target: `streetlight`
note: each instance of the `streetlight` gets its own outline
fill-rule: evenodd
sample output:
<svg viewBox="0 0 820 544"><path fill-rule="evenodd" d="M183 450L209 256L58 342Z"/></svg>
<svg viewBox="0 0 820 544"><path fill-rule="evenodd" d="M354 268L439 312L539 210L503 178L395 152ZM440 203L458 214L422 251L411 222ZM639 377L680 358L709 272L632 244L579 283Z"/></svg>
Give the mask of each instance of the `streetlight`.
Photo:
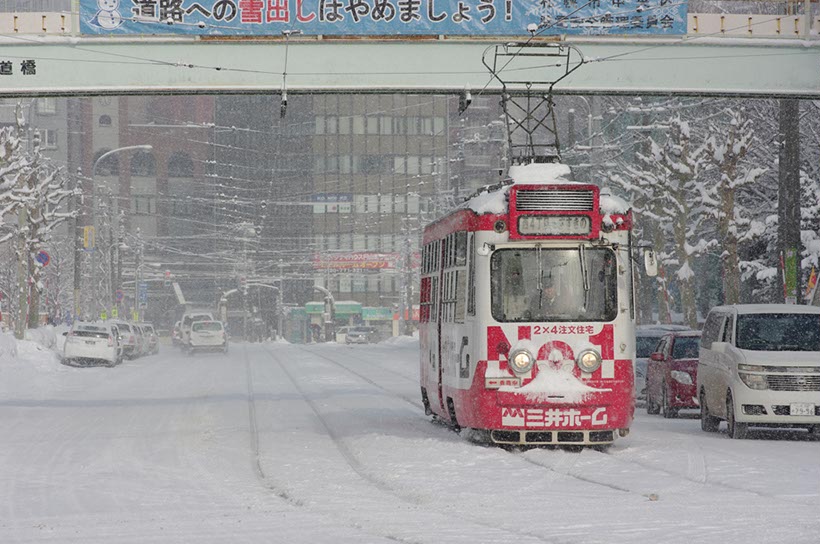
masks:
<svg viewBox="0 0 820 544"><path fill-rule="evenodd" d="M138 315L139 309L139 297L140 275L140 271L144 265L146 266L158 269L162 267L161 263L142 262L135 267L134 278L134 304ZM141 245L137 256L141 258L142 254ZM134 321L138 321L138 316L132 315Z"/></svg>
<svg viewBox="0 0 820 544"><path fill-rule="evenodd" d="M135 145L131 146L125 146L108 151L104 153L96 159L93 165L90 179L91 183L92 213L92 225L96 228L96 175L99 164L106 158L116 153L135 150L144 150L149 151L154 148L150 145ZM81 254L81 237L75 236L75 257ZM96 264L95 252L92 247L92 287L94 283L93 278L96 274L95 266ZM80 283L80 298L83 298L82 287ZM75 306L79 307L79 303L75 300Z"/></svg>
<svg viewBox="0 0 820 544"><path fill-rule="evenodd" d="M117 248L117 260L118 266L121 262L121 258L120 251L127 251L131 247L119 240L115 240L107 247L107 253L109 257L110 269L109 273L110 279L110 291L112 299L112 302L116 303L116 292L120 284L116 268L114 266L114 248Z"/></svg>

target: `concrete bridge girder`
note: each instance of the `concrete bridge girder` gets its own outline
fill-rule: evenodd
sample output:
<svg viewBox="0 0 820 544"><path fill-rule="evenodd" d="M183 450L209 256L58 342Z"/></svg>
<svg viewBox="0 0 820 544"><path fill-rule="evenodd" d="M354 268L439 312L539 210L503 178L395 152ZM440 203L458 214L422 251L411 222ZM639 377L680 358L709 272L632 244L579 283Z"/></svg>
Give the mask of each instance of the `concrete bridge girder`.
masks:
<svg viewBox="0 0 820 544"><path fill-rule="evenodd" d="M1 97L120 94L281 93L286 50L287 54L287 92L426 93L456 94L468 88L474 93L498 94L502 85L492 78L480 60L486 49L500 42L496 40L439 39L404 41L367 39L351 40L291 40L288 46L281 40L225 40L186 38L73 38L50 36L40 39L2 39L4 52L19 66L19 60L35 59L37 73L24 75L18 70L2 78ZM567 38L565 42L579 48L586 62L554 88L558 94L675 94L679 95L820 98L820 41L726 38L675 39ZM534 80L544 80L545 72L556 68L522 65L514 75L517 80L532 72Z"/></svg>

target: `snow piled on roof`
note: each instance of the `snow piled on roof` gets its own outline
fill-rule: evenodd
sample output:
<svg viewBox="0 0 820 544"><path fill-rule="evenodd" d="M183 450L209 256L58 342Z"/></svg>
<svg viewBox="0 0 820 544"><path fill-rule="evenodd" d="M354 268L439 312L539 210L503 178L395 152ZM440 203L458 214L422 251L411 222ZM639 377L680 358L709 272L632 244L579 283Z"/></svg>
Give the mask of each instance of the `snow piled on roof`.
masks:
<svg viewBox="0 0 820 544"><path fill-rule="evenodd" d="M760 313L764 314L768 313L777 314L781 313L790 314L820 314L820 308L815 306L799 305L791 304L776 303L772 304L748 304L726 305L713 308L713 310L720 310L727 311L733 308L737 310L738 314L756 314Z"/></svg>
<svg viewBox="0 0 820 544"><path fill-rule="evenodd" d="M558 163L532 163L521 165L514 165L509 168L508 176L513 184L555 184L582 185L582 183L570 181L571 171L569 165ZM506 213L509 189L510 185L494 190L490 189L467 200L463 206L479 214L499 214ZM623 199L612 194L608 188L602 188L600 194L600 212L605 215L614 214L625 215L632 207Z"/></svg>
<svg viewBox="0 0 820 544"><path fill-rule="evenodd" d="M569 166L561 163L533 163L521 165L512 165L509 169L508 176L512 179L514 183L575 183L569 180L571 176L571 171Z"/></svg>
<svg viewBox="0 0 820 544"><path fill-rule="evenodd" d="M629 203L623 199L617 196L612 194L608 188L602 188L600 192L600 212L605 215L616 214L623 215L627 213L631 207Z"/></svg>
<svg viewBox="0 0 820 544"><path fill-rule="evenodd" d="M514 165L509 168L508 175L513 184L552 184L575 183L568 179L571 175L571 171L568 165L557 163L532 163L521 165ZM479 214L501 214L507 212L507 199L510 185L494 190L489 190L473 197L466 201L463 206Z"/></svg>
<svg viewBox="0 0 820 544"><path fill-rule="evenodd" d="M464 205L466 207L478 214L499 214L507 212L507 197L509 190L509 185L498 190L480 194L468 200Z"/></svg>

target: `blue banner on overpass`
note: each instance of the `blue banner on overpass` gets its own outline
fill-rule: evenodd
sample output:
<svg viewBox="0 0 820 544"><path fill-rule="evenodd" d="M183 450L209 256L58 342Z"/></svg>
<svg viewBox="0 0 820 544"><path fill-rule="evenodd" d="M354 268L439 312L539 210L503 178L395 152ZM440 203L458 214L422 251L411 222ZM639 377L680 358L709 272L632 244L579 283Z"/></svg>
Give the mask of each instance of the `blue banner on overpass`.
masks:
<svg viewBox="0 0 820 544"><path fill-rule="evenodd" d="M81 33L88 35L169 35L281 36L284 31L300 31L306 35L359 36L400 36L423 35L477 36L497 35L528 36L535 27L537 35L666 35L685 34L687 30L687 2L683 0L80 0Z"/></svg>

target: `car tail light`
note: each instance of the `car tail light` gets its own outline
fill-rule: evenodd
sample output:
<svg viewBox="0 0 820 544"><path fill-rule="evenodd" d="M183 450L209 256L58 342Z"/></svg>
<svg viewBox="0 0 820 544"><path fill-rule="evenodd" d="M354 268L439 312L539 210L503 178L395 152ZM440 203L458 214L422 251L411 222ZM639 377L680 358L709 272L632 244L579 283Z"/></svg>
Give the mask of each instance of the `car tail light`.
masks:
<svg viewBox="0 0 820 544"><path fill-rule="evenodd" d="M136 343L136 340L134 335L131 335L130 338L129 343L134 344Z"/></svg>
<svg viewBox="0 0 820 544"><path fill-rule="evenodd" d="M113 336L109 335L108 338L108 345L109 347L114 346L114 341Z"/></svg>

